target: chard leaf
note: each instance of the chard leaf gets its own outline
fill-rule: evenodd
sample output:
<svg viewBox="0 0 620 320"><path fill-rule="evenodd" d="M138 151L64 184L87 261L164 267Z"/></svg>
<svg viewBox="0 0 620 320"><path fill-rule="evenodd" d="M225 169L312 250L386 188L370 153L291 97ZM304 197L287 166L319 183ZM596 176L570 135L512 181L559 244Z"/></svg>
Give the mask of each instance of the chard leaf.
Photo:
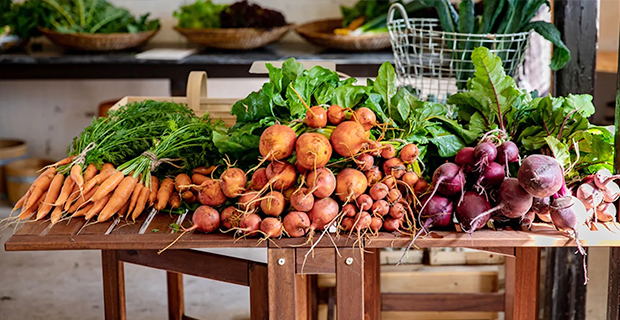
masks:
<svg viewBox="0 0 620 320"><path fill-rule="evenodd" d="M334 103L344 108L353 108L360 103L363 99L366 93L364 86L356 86L351 84L347 84L334 89Z"/></svg>
<svg viewBox="0 0 620 320"><path fill-rule="evenodd" d="M386 62L381 65L378 72L378 75L374 83L374 88L376 92L380 94L383 98L386 105L389 117L392 117L391 112L390 103L392 98L396 93L396 74L393 66L388 62Z"/></svg>
<svg viewBox="0 0 620 320"><path fill-rule="evenodd" d="M544 138L544 139L549 147L553 154L555 159L561 164L564 169L570 166L571 161L569 149L567 145L563 143L559 140L552 136L548 136Z"/></svg>

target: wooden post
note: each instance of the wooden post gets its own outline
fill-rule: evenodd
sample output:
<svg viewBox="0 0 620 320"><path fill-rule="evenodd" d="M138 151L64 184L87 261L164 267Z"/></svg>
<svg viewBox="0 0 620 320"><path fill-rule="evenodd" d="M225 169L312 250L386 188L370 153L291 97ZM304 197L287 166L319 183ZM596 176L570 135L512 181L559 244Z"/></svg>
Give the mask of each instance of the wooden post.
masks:
<svg viewBox="0 0 620 320"><path fill-rule="evenodd" d="M513 320L515 304L515 289L516 263L516 259L513 255L512 257L505 257L505 299L504 304L505 320Z"/></svg>
<svg viewBox="0 0 620 320"><path fill-rule="evenodd" d="M620 320L620 248L616 247L612 247L610 250L609 286L608 293L607 318L609 320ZM620 96L620 70L618 70L617 77L616 108L615 106L615 150L620 150ZM620 173L620 152L616 151L615 156L615 172L616 174ZM618 60L620 61L620 54Z"/></svg>
<svg viewBox="0 0 620 320"><path fill-rule="evenodd" d="M267 320L269 312L268 285L268 271L266 266L252 263L250 266L248 271L250 296L250 320Z"/></svg>
<svg viewBox="0 0 620 320"><path fill-rule="evenodd" d="M340 250L341 256L336 257L336 291L337 319L358 320L364 320L364 267L363 256L359 248L344 248Z"/></svg>
<svg viewBox="0 0 620 320"><path fill-rule="evenodd" d="M105 319L108 320L113 320L117 319L122 320L126 320L125 290L124 281L124 271L123 262L119 260L118 251L114 250L102 250L102 267L103 283L104 297Z"/></svg>
<svg viewBox="0 0 620 320"><path fill-rule="evenodd" d="M596 54L598 38L598 1L582 0L555 0L553 4L554 14L554 23L560 32L562 39L571 52L571 59L565 67L554 74L553 84L555 96L565 96L571 93L575 94L579 93L594 94L596 63ZM586 288L583 284L582 256L574 254L575 248L549 248L547 252L547 272L545 288L545 319L586 320L585 300L586 296Z"/></svg>
<svg viewBox="0 0 620 320"><path fill-rule="evenodd" d="M168 305L169 320L183 320L184 312L184 299L183 274L174 272L167 271L166 274L167 283Z"/></svg>
<svg viewBox="0 0 620 320"><path fill-rule="evenodd" d="M381 302L380 279L380 249L366 249L364 256L364 308L365 314L364 319L368 320L381 319Z"/></svg>
<svg viewBox="0 0 620 320"><path fill-rule="evenodd" d="M515 253L514 294L513 320L538 320L538 305L537 307L539 288L539 278L540 272L539 267L540 249L536 247L517 247ZM551 318L554 319L565 319L563 318Z"/></svg>
<svg viewBox="0 0 620 320"><path fill-rule="evenodd" d="M269 279L268 286L269 312L269 319L273 320L286 319L297 319L296 308L296 270L295 249L284 249L268 248L268 275Z"/></svg>

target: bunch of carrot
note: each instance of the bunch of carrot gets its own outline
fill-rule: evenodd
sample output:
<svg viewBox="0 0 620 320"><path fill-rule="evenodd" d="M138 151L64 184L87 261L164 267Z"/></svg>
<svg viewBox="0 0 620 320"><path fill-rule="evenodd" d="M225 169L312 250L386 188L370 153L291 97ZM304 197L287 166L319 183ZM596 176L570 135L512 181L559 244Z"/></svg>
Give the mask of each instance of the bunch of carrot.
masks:
<svg viewBox="0 0 620 320"><path fill-rule="evenodd" d="M24 195L15 205L13 211L20 209L19 220L26 220L34 216L34 220L41 220L49 216L53 226L63 218L84 217L87 221L97 217L97 222L107 221L117 213L119 217L125 217L134 220L147 208L153 207L157 210L162 210L166 208L175 209L180 207L182 201L191 204L196 202L196 191L192 190L191 185L199 184L206 180L206 176L194 173L193 178L184 173L177 175L174 179L166 178L160 182L155 176L150 176L150 180L143 183L139 177L135 177L131 174L125 175L122 171L118 171L111 163L105 163L99 171L94 164L89 164L83 171L80 164L72 164L67 173L59 169L72 163L74 157L68 157L50 166L46 167ZM208 173L210 169L196 168L194 172Z"/></svg>

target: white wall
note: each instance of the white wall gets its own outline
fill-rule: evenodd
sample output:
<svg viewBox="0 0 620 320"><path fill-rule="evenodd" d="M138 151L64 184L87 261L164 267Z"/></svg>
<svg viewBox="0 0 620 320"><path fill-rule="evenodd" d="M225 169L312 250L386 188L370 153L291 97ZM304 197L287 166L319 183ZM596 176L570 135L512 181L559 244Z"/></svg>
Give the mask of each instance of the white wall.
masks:
<svg viewBox="0 0 620 320"><path fill-rule="evenodd" d="M614 51L618 50L618 46L620 21L620 0L600 0L600 20L599 43L599 50L606 51Z"/></svg>

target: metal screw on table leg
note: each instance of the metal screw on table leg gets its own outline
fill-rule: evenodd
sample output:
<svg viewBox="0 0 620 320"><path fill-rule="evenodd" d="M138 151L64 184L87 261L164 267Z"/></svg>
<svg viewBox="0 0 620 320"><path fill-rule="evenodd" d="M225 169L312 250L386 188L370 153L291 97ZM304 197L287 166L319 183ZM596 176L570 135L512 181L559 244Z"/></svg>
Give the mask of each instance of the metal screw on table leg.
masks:
<svg viewBox="0 0 620 320"><path fill-rule="evenodd" d="M278 261L278 263L281 267L282 266L284 265L286 260L284 258L280 258Z"/></svg>
<svg viewBox="0 0 620 320"><path fill-rule="evenodd" d="M348 265L352 265L353 261L354 261L352 257L348 257L345 261L346 264Z"/></svg>

